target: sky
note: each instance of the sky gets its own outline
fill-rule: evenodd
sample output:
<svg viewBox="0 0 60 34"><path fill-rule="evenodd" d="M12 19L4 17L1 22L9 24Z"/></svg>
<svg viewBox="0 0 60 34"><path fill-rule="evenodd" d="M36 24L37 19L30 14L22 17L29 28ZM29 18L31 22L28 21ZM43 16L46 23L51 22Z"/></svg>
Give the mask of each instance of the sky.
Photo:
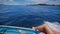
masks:
<svg viewBox="0 0 60 34"><path fill-rule="evenodd" d="M48 4L60 4L60 0L0 0L0 4L12 5L22 5L33 4L39 4L43 3Z"/></svg>

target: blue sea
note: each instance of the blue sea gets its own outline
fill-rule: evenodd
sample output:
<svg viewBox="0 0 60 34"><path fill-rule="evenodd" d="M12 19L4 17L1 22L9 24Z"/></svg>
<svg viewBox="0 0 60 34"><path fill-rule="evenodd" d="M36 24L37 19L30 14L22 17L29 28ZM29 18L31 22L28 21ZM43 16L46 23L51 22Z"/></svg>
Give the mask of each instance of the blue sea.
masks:
<svg viewBox="0 0 60 34"><path fill-rule="evenodd" d="M20 5L0 5L0 25L5 25L16 26L27 27L31 27L40 25L44 23L44 21L55 22L59 22L60 24L60 6L34 6Z"/></svg>

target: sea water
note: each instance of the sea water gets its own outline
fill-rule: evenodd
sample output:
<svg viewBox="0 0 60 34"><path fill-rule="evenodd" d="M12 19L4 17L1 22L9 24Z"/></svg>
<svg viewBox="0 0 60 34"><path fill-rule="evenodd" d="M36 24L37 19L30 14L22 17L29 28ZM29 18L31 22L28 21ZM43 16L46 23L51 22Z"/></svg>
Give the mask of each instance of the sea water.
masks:
<svg viewBox="0 0 60 34"><path fill-rule="evenodd" d="M31 27L40 25L44 23L44 21L55 22L59 22L60 24L60 6L28 6L24 5L26 6L18 5L0 5L1 8L0 13L0 25L9 25L16 26L27 27ZM33 24L34 24L34 25L33 26Z"/></svg>

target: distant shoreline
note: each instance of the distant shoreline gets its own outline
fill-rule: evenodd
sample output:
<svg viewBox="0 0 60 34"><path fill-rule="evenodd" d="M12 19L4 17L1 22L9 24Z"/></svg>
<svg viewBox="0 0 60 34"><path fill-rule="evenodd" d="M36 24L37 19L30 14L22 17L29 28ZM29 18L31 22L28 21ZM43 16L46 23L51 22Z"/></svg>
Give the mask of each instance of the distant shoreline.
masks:
<svg viewBox="0 0 60 34"><path fill-rule="evenodd" d="M60 5L50 4L31 4L31 6L60 6Z"/></svg>
<svg viewBox="0 0 60 34"><path fill-rule="evenodd" d="M60 5L48 4L32 4L28 5L25 6L60 6ZM3 5L5 4L0 4L0 6Z"/></svg>

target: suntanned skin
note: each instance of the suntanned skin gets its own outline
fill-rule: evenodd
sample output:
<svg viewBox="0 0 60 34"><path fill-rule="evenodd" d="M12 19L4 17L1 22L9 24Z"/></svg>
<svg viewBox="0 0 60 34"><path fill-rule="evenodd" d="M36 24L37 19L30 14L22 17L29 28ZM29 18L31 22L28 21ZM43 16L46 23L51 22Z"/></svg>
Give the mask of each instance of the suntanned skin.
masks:
<svg viewBox="0 0 60 34"><path fill-rule="evenodd" d="M60 34L56 32L49 28L47 24L43 24L43 25L36 27L33 28L34 30L38 30L44 32L45 30L46 34Z"/></svg>

